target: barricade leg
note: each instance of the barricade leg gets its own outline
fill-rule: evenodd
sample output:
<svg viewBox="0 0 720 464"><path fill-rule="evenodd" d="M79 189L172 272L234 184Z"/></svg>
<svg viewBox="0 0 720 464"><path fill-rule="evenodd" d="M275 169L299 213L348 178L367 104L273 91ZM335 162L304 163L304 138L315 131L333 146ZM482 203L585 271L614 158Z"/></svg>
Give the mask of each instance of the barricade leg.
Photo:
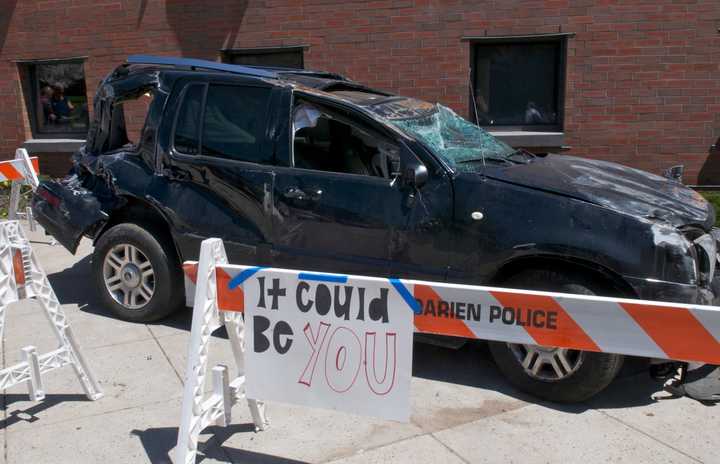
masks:
<svg viewBox="0 0 720 464"><path fill-rule="evenodd" d="M3 340L4 332L5 313L6 309L6 305L5 305L0 302L0 340Z"/></svg>
<svg viewBox="0 0 720 464"><path fill-rule="evenodd" d="M72 365L88 398L93 401L101 398L103 394L80 351L71 329L68 324L66 316L47 278L33 255L31 259L31 269L30 284L37 300L43 308L46 316L59 342L67 351L70 357Z"/></svg>
<svg viewBox="0 0 720 464"><path fill-rule="evenodd" d="M8 220L15 220L19 219L18 214L19 204L21 191L21 187L20 183L16 181L11 181L11 191L9 200L8 213Z"/></svg>
<svg viewBox="0 0 720 464"><path fill-rule="evenodd" d="M213 394L222 398L222 413L217 420L216 425L223 426L229 425L231 421L232 401L232 396L230 390L229 383L228 368L223 365L218 365L212 368L213 374Z"/></svg>
<svg viewBox="0 0 720 464"><path fill-rule="evenodd" d="M175 454L175 462L185 464L194 463L197 451L197 442L200 432L207 424L203 424L205 416L202 408L204 396L203 391L207 368L209 339L213 331L220 326L216 301L216 287L215 264L220 258L222 243L218 240L208 240L203 242L201 249L198 272L198 281L194 305L183 398L181 422Z"/></svg>
<svg viewBox="0 0 720 464"><path fill-rule="evenodd" d="M34 346L29 346L22 349L24 361L28 364L29 372L29 378L27 381L29 395L31 400L36 401L44 399L45 397L37 351Z"/></svg>
<svg viewBox="0 0 720 464"><path fill-rule="evenodd" d="M30 207L26 207L26 214L25 212L26 219L28 223L30 231L31 231L35 232L37 229L36 224L34 220L34 216L32 212L32 208Z"/></svg>
<svg viewBox="0 0 720 464"><path fill-rule="evenodd" d="M241 314L237 313L224 313L225 319L225 325L231 344L238 374L238 378L241 379L241 385L238 385L238 390L235 395L244 398L245 376L244 354L245 350L244 335L244 321ZM269 423L266 416L265 405L263 402L252 399L246 399L252 416L256 431L264 430L268 427Z"/></svg>
<svg viewBox="0 0 720 464"><path fill-rule="evenodd" d="M13 253L8 234L5 228L0 228L0 340L3 340L4 332L5 315L7 304L13 301L17 301L17 285L14 278L13 259Z"/></svg>
<svg viewBox="0 0 720 464"><path fill-rule="evenodd" d="M72 365L80 381L86 395L91 400L95 400L100 399L104 395L92 372L89 368L83 355L79 348L72 331L69 326L65 326L63 333L64 333L66 346L73 359Z"/></svg>

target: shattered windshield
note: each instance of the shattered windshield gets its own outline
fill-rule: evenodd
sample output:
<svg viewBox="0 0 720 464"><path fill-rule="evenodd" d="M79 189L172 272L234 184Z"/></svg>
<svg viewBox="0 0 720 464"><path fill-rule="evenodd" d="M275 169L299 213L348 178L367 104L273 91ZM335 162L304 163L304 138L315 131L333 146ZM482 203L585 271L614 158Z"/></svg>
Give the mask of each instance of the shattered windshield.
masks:
<svg viewBox="0 0 720 464"><path fill-rule="evenodd" d="M412 99L402 99L374 105L372 109L378 115L386 119L393 125L424 143L436 154L446 160L451 167L458 168L476 161L481 163L484 159L504 159L516 151L508 145L492 136L486 131L462 118L450 109L439 104L432 104Z"/></svg>

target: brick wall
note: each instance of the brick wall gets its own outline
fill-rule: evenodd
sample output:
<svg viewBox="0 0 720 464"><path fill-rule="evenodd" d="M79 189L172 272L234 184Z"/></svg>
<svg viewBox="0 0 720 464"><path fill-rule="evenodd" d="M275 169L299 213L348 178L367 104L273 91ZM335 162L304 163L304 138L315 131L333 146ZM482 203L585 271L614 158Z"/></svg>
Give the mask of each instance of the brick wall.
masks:
<svg viewBox="0 0 720 464"><path fill-rule="evenodd" d="M85 66L89 93L93 94L99 80L130 53L147 53L216 59L220 48L309 44L305 57L306 67L339 72L375 87L429 100L438 100L467 115L469 45L460 39L465 36L574 32L568 44L565 122L566 141L573 154L615 161L658 173L672 164L686 164L686 182L720 183L720 162L708 149L720 135L720 0L561 0L527 1L380 0L365 2L317 0L215 1L89 0L55 1L4 0L0 17L0 153L11 154L17 145L30 136L16 64L11 60L89 56Z"/></svg>
<svg viewBox="0 0 720 464"><path fill-rule="evenodd" d="M71 153L55 153L49 152L47 153L42 153L39 157L39 167L41 175L53 177L62 177L67 174L68 171L71 164Z"/></svg>

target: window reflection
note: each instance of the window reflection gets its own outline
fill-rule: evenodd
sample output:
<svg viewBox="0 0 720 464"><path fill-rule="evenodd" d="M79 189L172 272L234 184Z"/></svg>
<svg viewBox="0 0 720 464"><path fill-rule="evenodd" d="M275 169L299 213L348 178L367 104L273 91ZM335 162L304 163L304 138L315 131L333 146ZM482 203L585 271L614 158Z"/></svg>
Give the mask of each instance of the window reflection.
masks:
<svg viewBox="0 0 720 464"><path fill-rule="evenodd" d="M57 63L41 63L30 65L29 75L31 80L31 88L35 89L36 97L35 124L37 132L48 134L86 134L88 126L88 109L84 70L82 62L61 62Z"/></svg>
<svg viewBox="0 0 720 464"><path fill-rule="evenodd" d="M478 124L485 126L554 126L560 124L559 109L559 98L562 83L561 56L562 47L559 41L549 42L482 44L475 45L474 73L474 99Z"/></svg>

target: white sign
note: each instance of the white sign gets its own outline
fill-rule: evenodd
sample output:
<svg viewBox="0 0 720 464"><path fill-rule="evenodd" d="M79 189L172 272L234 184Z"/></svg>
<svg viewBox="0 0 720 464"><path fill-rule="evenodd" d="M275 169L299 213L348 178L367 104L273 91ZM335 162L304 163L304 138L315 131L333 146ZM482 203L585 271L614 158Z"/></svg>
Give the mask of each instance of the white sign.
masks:
<svg viewBox="0 0 720 464"><path fill-rule="evenodd" d="M409 392L412 364L413 312L395 285L386 279L363 278L359 279L341 275L308 273L274 269L260 270L243 281L246 333L246 390L248 398L285 402L331 409L407 422L410 414Z"/></svg>

